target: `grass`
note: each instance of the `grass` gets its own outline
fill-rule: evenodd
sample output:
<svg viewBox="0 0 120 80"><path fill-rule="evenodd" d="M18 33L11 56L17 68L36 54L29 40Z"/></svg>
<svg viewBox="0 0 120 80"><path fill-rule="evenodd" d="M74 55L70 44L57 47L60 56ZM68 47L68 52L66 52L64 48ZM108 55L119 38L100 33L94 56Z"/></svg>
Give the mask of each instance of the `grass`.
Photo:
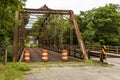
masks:
<svg viewBox="0 0 120 80"><path fill-rule="evenodd" d="M22 72L32 70L24 63L7 63L9 64L5 65L0 64L0 80L23 80L23 75L24 73Z"/></svg>
<svg viewBox="0 0 120 80"><path fill-rule="evenodd" d="M113 65L107 63L103 63L91 60L87 60L89 61L84 61L76 62L78 61L74 62L41 62L31 63L27 64L32 68L38 68L51 67L77 67L90 66L95 66L108 67Z"/></svg>

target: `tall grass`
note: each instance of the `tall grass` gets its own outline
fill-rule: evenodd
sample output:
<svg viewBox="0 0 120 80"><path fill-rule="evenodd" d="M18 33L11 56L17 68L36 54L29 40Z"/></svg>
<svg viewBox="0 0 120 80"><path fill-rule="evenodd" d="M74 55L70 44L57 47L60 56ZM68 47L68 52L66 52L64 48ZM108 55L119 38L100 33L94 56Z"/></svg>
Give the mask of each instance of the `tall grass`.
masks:
<svg viewBox="0 0 120 80"><path fill-rule="evenodd" d="M24 71L28 71L31 69L24 63L9 63L6 65L2 65L1 63L0 68L0 80L23 80L23 73Z"/></svg>

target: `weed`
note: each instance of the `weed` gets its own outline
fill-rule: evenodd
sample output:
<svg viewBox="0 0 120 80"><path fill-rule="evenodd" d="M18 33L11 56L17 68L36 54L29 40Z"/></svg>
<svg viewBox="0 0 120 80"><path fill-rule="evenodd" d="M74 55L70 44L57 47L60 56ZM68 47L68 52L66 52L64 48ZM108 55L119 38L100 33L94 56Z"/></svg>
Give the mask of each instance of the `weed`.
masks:
<svg viewBox="0 0 120 80"><path fill-rule="evenodd" d="M44 62L46 63L42 62L34 63L29 63L28 65L33 68L38 68L51 67L66 67L64 66L72 67L76 67L89 66L97 66L106 67L110 66L110 64L97 62L98 61L88 60L87 61L73 62Z"/></svg>
<svg viewBox="0 0 120 80"><path fill-rule="evenodd" d="M23 71L27 71L31 69L24 63L8 63L8 64L4 66L0 66L0 80L17 80L15 79L19 80L22 80L23 78Z"/></svg>

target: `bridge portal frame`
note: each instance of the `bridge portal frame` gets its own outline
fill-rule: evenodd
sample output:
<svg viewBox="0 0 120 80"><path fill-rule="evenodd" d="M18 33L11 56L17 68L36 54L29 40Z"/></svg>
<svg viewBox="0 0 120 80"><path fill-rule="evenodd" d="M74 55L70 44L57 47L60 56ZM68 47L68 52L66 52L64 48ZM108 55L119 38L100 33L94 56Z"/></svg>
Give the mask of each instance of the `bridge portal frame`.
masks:
<svg viewBox="0 0 120 80"><path fill-rule="evenodd" d="M21 20L21 25L19 25L15 24L14 29L14 36L13 51L13 60L14 62L18 60L19 56L22 52L24 49L25 32L24 18L24 14L27 14L25 13L29 14L33 13L34 14L59 14L63 15L61 14L66 15L70 15L71 18L74 25L74 27L78 41L79 44L83 53L84 59L87 60L88 58L88 57L85 47L81 33L76 20L74 13L72 10L54 10L49 8L45 5L40 8L38 9L32 9L24 8L25 11L21 12L16 11L16 17L15 15L16 20Z"/></svg>

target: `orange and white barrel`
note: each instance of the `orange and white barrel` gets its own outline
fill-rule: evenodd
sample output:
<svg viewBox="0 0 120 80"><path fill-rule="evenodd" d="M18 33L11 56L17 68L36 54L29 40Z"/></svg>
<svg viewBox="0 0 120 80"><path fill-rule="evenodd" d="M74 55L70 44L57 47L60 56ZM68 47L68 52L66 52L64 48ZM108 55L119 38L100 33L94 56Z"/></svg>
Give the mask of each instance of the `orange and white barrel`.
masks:
<svg viewBox="0 0 120 80"><path fill-rule="evenodd" d="M27 48L24 52L24 58L25 62L30 62L30 50L28 49Z"/></svg>
<svg viewBox="0 0 120 80"><path fill-rule="evenodd" d="M68 51L66 50L62 50L62 60L64 61L68 61Z"/></svg>
<svg viewBox="0 0 120 80"><path fill-rule="evenodd" d="M42 49L42 61L47 62L48 62L48 50L44 49Z"/></svg>

